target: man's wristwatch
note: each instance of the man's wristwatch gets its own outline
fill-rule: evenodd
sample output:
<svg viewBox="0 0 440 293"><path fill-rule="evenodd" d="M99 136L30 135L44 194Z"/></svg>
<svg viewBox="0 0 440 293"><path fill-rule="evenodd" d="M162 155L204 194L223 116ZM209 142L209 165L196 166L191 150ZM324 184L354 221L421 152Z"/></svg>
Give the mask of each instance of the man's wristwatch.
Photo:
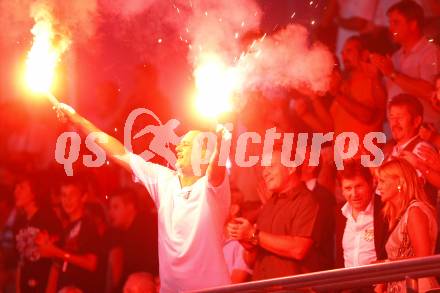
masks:
<svg viewBox="0 0 440 293"><path fill-rule="evenodd" d="M64 253L63 256L64 261L68 261L67 262L70 260L71 256L69 253Z"/></svg>
<svg viewBox="0 0 440 293"><path fill-rule="evenodd" d="M63 262L62 268L62 272L66 272L71 256L69 253L64 253L63 258L64 261Z"/></svg>
<svg viewBox="0 0 440 293"><path fill-rule="evenodd" d="M256 226L249 240L252 245L257 246L258 246L259 242L259 232L260 232L258 228Z"/></svg>

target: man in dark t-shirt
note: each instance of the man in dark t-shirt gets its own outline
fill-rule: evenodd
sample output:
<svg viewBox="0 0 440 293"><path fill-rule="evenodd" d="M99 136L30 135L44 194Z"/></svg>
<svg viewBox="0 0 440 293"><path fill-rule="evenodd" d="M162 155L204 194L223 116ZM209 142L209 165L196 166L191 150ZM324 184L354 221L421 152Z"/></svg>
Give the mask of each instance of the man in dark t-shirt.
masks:
<svg viewBox="0 0 440 293"><path fill-rule="evenodd" d="M94 222L89 217L85 216L68 224L64 232L62 249L68 254L89 255L98 256L100 248L100 239ZM61 267L61 271L59 277L58 288L62 288L68 286L74 286L82 289L87 292L95 292L99 284L96 284L98 278L97 274L86 269L64 260L64 261L58 263Z"/></svg>
<svg viewBox="0 0 440 293"><path fill-rule="evenodd" d="M112 291L116 292L120 290L127 279L132 273L140 272L149 273L153 277L158 275L157 229L157 220L143 212L138 211L139 203L136 193L132 190L128 189L123 189L115 192L110 199L110 217L113 228L112 239L109 262L109 267L122 266L122 271L120 276L112 275Z"/></svg>
<svg viewBox="0 0 440 293"><path fill-rule="evenodd" d="M21 292L45 292L51 264L50 260L46 258L41 258L37 250L35 239L41 233L46 235L54 241L59 241L62 229L60 222L53 211L49 208L41 205L41 198L40 187L38 181L31 177L20 180L14 191L15 203L19 213L15 229L16 245L19 257L18 274L18 281Z"/></svg>
<svg viewBox="0 0 440 293"><path fill-rule="evenodd" d="M63 234L62 244L58 246L47 239L39 239L38 245L41 256L54 259L48 286L49 290L56 290L67 286L79 288L86 293L93 292L99 292L99 288L102 288L102 284L99 284L99 280L104 280L97 275L98 261L98 254L100 250L101 240L95 222L88 217L84 212L87 190L87 185L83 180L74 177L70 177L65 179L61 186L61 201L62 207L68 218L69 222Z"/></svg>

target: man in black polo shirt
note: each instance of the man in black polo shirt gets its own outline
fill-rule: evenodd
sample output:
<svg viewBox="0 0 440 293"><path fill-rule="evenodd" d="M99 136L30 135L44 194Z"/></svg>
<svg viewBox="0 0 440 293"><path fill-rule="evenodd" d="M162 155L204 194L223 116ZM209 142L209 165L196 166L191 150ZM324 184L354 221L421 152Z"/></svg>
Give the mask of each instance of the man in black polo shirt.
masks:
<svg viewBox="0 0 440 293"><path fill-rule="evenodd" d="M228 229L233 239L240 240L248 250L254 250L256 258L253 277L253 281L299 274L314 271L318 267L317 256L314 246L314 230L318 215L319 205L315 198L302 182L295 167L284 167L284 154L279 150L274 150L270 166L264 167L262 175L268 190L272 192L272 196L263 207L258 218L257 223L254 227L245 218L236 218L228 225Z"/></svg>

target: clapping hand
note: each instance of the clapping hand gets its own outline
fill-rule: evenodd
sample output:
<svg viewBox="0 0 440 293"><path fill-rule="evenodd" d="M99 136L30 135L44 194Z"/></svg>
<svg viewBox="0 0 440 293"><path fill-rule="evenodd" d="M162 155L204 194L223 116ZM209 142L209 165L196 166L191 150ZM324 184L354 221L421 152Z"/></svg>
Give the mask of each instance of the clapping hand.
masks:
<svg viewBox="0 0 440 293"><path fill-rule="evenodd" d="M248 240L251 238L253 229L252 225L247 219L243 218L235 218L230 222L228 223L227 228L228 232L232 239L237 240Z"/></svg>
<svg viewBox="0 0 440 293"><path fill-rule="evenodd" d="M391 58L388 56L384 56L377 54L372 53L371 55L370 53L370 62L381 71L384 76L389 76L395 71L394 68Z"/></svg>
<svg viewBox="0 0 440 293"><path fill-rule="evenodd" d="M425 163L426 164L424 160L423 160L417 155L409 151L403 151L400 155L400 157L404 159L412 165L415 169L419 169L424 167Z"/></svg>
<svg viewBox="0 0 440 293"><path fill-rule="evenodd" d="M44 231L45 232L41 232L36 236L35 240L35 244L38 248L39 254L40 252L41 257L45 257L47 258L55 256L56 247L53 243L53 241L48 233Z"/></svg>
<svg viewBox="0 0 440 293"><path fill-rule="evenodd" d="M378 78L379 74L379 70L377 66L375 64L366 62L361 62L361 67L364 73L369 77L375 79L373 78Z"/></svg>
<svg viewBox="0 0 440 293"><path fill-rule="evenodd" d="M417 150L417 151L420 156L424 158L425 162L433 169L437 171L440 171L440 156L439 152L432 147L425 145L421 145Z"/></svg>

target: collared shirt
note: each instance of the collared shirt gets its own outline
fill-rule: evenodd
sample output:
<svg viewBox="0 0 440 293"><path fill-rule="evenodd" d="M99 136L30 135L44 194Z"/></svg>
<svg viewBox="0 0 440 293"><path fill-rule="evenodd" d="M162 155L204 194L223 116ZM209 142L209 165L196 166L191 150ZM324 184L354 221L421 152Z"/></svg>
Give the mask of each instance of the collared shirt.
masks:
<svg viewBox="0 0 440 293"><path fill-rule="evenodd" d="M314 228L318 215L319 203L307 188L302 184L282 194L272 196L262 208L257 221L257 225L261 231L267 232L272 234L304 237L313 239ZM299 261L275 254L260 247L258 251L254 270L253 279L258 280L286 276L300 274L314 269L318 265L315 264L317 255L313 247L304 261Z"/></svg>
<svg viewBox="0 0 440 293"><path fill-rule="evenodd" d="M427 81L433 84L436 76L440 70L440 50L435 44L430 42L423 36L418 43L408 52L404 52L403 48L401 48L392 56L392 60L395 70L410 77ZM433 108L429 101L425 99L419 98L424 108L424 121L434 123L439 129L440 125L440 116ZM391 99L397 95L405 92L398 85L388 78L386 83L388 92L388 98Z"/></svg>
<svg viewBox="0 0 440 293"><path fill-rule="evenodd" d="M226 285L231 283L223 253L223 228L229 212L230 198L229 182L227 175L220 186L214 187L209 184L207 176L203 176L191 186L182 188L177 173L165 167L145 161L139 156L129 153L131 169L147 189L158 210L158 236L159 266L161 286L161 292L176 292L187 291Z"/></svg>
<svg viewBox="0 0 440 293"><path fill-rule="evenodd" d="M352 208L347 202L341 209L342 213L347 219L346 227L345 228L342 242L345 267L354 267L369 264L377 259L374 240L374 205L372 200L364 211L361 211L358 215L356 221L352 215Z"/></svg>

